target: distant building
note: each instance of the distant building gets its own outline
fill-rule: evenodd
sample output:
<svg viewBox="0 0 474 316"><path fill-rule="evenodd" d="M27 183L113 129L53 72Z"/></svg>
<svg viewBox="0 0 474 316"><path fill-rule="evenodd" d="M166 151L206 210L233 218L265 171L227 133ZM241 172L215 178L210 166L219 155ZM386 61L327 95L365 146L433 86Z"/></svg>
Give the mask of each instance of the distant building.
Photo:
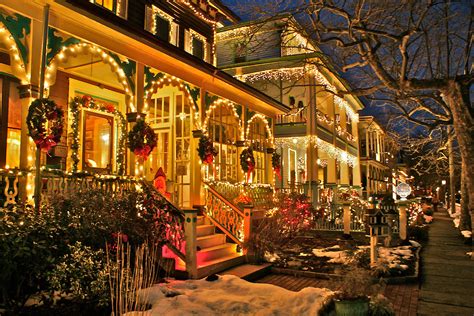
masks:
<svg viewBox="0 0 474 316"><path fill-rule="evenodd" d="M347 86L322 52L301 32L301 28L291 15L284 14L268 20L242 23L218 29L217 38L217 58L219 67L240 80L265 93L291 108L290 114L278 115L275 124L275 149L282 157L281 179L276 178L275 186L282 189L303 192L312 196L314 202L325 202L332 197L338 186L350 187L356 190L361 189L358 141L358 111L364 107L359 99L349 95L342 98L330 92L345 91Z"/></svg>

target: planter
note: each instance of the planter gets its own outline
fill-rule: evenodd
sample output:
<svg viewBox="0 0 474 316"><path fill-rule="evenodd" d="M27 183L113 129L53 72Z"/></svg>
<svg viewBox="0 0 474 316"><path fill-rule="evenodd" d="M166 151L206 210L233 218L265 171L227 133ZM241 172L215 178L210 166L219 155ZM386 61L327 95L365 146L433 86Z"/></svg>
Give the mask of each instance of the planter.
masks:
<svg viewBox="0 0 474 316"><path fill-rule="evenodd" d="M368 299L360 299L356 300L335 300L335 310L337 316L365 316L369 314L369 303Z"/></svg>

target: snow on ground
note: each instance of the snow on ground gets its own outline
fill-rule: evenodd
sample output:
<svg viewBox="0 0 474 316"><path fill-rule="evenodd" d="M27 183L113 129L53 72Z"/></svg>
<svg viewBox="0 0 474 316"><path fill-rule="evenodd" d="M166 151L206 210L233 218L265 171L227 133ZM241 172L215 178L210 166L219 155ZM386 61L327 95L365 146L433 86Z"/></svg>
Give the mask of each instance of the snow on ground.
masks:
<svg viewBox="0 0 474 316"><path fill-rule="evenodd" d="M458 217L456 217L453 221L455 228L458 228L460 224L460 218Z"/></svg>
<svg viewBox="0 0 474 316"><path fill-rule="evenodd" d="M381 261L387 262L389 268L393 268L401 270L408 270L408 265L402 263L402 259L408 260L412 258L413 254L412 250L410 248L413 246L400 246L398 247L388 248L382 247L378 248L378 255Z"/></svg>
<svg viewBox="0 0 474 316"><path fill-rule="evenodd" d="M220 276L218 280L211 282L204 280L173 281L166 284L159 284L147 289L142 293L147 297L146 301L152 305L152 309L146 314L160 316L164 315L171 316L200 315L204 316L215 315L316 315L327 298L333 294L331 290L308 287L296 293L273 285L251 283L231 275Z"/></svg>
<svg viewBox="0 0 474 316"><path fill-rule="evenodd" d="M466 238L471 238L472 234L472 231L467 230L463 230L462 232L461 230L461 234Z"/></svg>

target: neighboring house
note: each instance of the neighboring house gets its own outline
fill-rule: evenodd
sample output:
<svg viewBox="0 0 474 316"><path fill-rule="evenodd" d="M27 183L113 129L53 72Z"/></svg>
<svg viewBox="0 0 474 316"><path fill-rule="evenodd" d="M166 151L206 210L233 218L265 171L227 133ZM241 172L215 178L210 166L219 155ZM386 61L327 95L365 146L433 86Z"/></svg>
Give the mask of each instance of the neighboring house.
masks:
<svg viewBox="0 0 474 316"><path fill-rule="evenodd" d="M276 150L282 157L281 179L276 178L275 187L304 192L312 197L314 203L331 201L336 188L341 186L348 187L361 191L358 140L358 111L364 107L358 98L348 95L341 97L331 92L346 91L346 83L340 78L323 53L306 38L297 22L289 14L282 14L271 19L237 24L218 29L217 38L217 54L218 66L230 74L292 108L289 114L279 115L275 124L275 136Z"/></svg>
<svg viewBox="0 0 474 316"><path fill-rule="evenodd" d="M367 198L374 194L390 194L394 192L394 188L397 184L408 176L407 171L403 169L400 163L399 146L386 132L384 128L377 122L373 116L359 116L359 123L360 161L361 167L363 196Z"/></svg>
<svg viewBox="0 0 474 316"><path fill-rule="evenodd" d="M242 246L244 219L238 208L215 191L209 181L222 182L235 189L244 178L240 165L239 153L249 144L258 142L264 154L257 154L258 167L252 174L251 182L256 187L263 185L267 188L274 182L271 167L271 150L274 146L272 134L277 117L289 111L288 107L215 67L215 32L226 19L230 24L237 21L236 16L218 0L179 0L175 1L129 0L3 0L0 4L0 166L1 206L32 198L34 187L32 168L35 163L35 147L28 135L26 120L29 106L39 95L42 43L47 39L47 55L45 77L45 96L55 101L65 112L65 128L59 145L47 155L41 154L41 166L56 169L52 176L47 169L43 171L42 191L54 194L63 190L67 173L86 172L99 178L118 182L124 176L140 176L152 181L156 174L165 175L167 184L166 193L178 208L196 207L204 211L205 219L196 220L196 211L186 212L190 224L199 227L186 231L190 252L185 254L186 268L194 277L243 261L242 252L237 252L235 244L226 243L226 236ZM158 145L145 163L139 161L125 146L127 132L140 117L145 117L158 136ZM202 166L197 152L199 136L204 133L210 136L219 152L212 165ZM44 33L44 10L49 5L49 31ZM218 225L225 234L214 234L214 225ZM267 199L262 195L254 198L254 204ZM196 242L200 248L196 258ZM71 102L77 96L81 102ZM202 269L198 271L197 261Z"/></svg>

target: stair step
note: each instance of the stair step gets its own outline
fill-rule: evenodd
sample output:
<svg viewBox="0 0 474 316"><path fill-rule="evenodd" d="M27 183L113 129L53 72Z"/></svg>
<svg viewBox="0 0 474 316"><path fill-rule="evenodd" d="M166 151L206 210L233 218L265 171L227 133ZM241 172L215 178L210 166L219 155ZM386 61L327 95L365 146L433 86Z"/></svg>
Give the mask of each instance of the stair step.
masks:
<svg viewBox="0 0 474 316"><path fill-rule="evenodd" d="M201 248L201 249L206 248L207 248L223 244L227 243L226 242L226 236L223 234L212 234L214 235L210 235L199 237L197 237L197 246Z"/></svg>
<svg viewBox="0 0 474 316"><path fill-rule="evenodd" d="M200 225L209 225L210 223L209 219L205 216L204 216L200 215L202 216L197 216L197 223L198 227Z"/></svg>
<svg viewBox="0 0 474 316"><path fill-rule="evenodd" d="M218 259L222 257L225 257L232 254L237 253L237 245L232 243L225 243L223 244L210 247L204 248L197 252L197 256L198 264L202 262L206 262Z"/></svg>
<svg viewBox="0 0 474 316"><path fill-rule="evenodd" d="M213 235L215 232L215 226L213 225L198 225L196 229L197 231L197 237L200 237L209 235Z"/></svg>
<svg viewBox="0 0 474 316"><path fill-rule="evenodd" d="M269 263L259 265L251 264L243 264L229 269L222 272L218 274L225 275L234 275L248 281L254 281L263 277L271 272L271 264Z"/></svg>
<svg viewBox="0 0 474 316"><path fill-rule="evenodd" d="M198 266L198 278L202 278L207 276L211 274L220 272L245 262L245 258L242 254L238 253L234 253L234 254L224 257L219 258L214 260L208 261Z"/></svg>

